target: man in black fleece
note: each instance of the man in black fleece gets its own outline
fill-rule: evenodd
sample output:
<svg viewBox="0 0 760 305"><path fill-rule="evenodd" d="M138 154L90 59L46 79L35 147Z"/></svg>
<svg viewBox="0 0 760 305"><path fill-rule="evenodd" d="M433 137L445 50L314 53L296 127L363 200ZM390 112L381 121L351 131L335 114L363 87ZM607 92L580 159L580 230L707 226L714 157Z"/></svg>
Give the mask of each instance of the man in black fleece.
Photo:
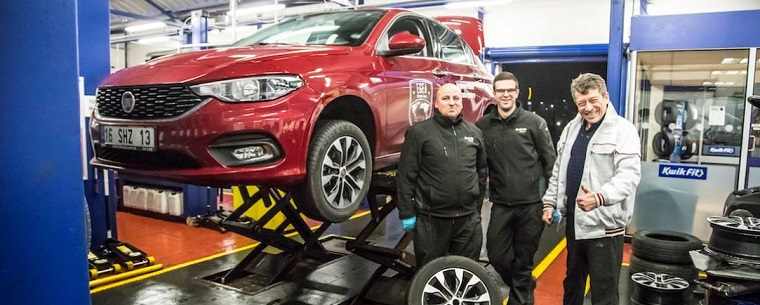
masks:
<svg viewBox="0 0 760 305"><path fill-rule="evenodd" d="M487 147L490 188L490 201L493 203L486 241L489 260L504 281L510 288L509 305L534 305L533 291L536 283L532 277L535 255L543 229L541 196L550 177L556 156L545 120L535 114L520 108L517 98L519 94L519 84L517 79L511 72L502 72L494 78L494 93L498 108L484 117L476 124L483 132Z"/></svg>
<svg viewBox="0 0 760 305"><path fill-rule="evenodd" d="M487 173L486 155L482 134L476 126L462 119L462 96L460 88L453 84L445 84L437 91L434 116L409 128L402 148L398 170L398 200L399 214L405 231L414 231L414 249L418 268L436 258L447 255L459 255L478 259L482 244L482 231L480 219L480 212Z"/></svg>

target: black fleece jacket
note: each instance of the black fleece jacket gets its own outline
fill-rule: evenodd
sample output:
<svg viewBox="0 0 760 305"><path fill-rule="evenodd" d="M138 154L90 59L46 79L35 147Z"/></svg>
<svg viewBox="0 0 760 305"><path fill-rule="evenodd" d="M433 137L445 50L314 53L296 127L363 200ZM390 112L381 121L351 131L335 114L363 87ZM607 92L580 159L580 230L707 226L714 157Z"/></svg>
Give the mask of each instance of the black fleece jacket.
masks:
<svg viewBox="0 0 760 305"><path fill-rule="evenodd" d="M482 133L474 124L464 121L461 116L453 120L446 117L436 111L434 116L407 129L401 153L397 179L399 213L402 220L419 214L440 217L459 217L469 215L479 210L483 201L487 171L486 154Z"/></svg>
<svg viewBox="0 0 760 305"><path fill-rule="evenodd" d="M556 156L549 131L545 120L536 114L522 109L518 103L514 112L505 119L501 118L497 110L489 113L476 123L483 133L486 143L488 157L490 196L490 200L495 204L510 206L526 204L539 203L551 175ZM542 175L544 185L540 185Z"/></svg>

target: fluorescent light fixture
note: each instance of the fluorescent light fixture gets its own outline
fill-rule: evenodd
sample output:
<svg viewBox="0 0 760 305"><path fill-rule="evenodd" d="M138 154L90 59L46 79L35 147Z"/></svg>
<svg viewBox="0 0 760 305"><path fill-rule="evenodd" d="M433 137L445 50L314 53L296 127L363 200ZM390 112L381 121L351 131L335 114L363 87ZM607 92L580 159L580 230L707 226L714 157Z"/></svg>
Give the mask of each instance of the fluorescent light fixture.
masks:
<svg viewBox="0 0 760 305"><path fill-rule="evenodd" d="M738 75L740 71L736 70L730 70L725 72L727 73L725 74L730 75Z"/></svg>
<svg viewBox="0 0 760 305"><path fill-rule="evenodd" d="M492 0L490 1L483 0L479 1L462 1L449 3L445 5L445 8L450 9L460 9L464 8L483 7L493 6L500 5L505 5L512 1L502 0Z"/></svg>
<svg viewBox="0 0 760 305"><path fill-rule="evenodd" d="M238 8L236 11L236 16L240 16L251 15L266 13L277 11L285 9L285 4L270 4L272 5L250 6L252 7Z"/></svg>
<svg viewBox="0 0 760 305"><path fill-rule="evenodd" d="M712 70L711 75L719 75L723 74L723 71L719 71L715 70L717 71L713 71Z"/></svg>
<svg viewBox="0 0 760 305"><path fill-rule="evenodd" d="M153 37L143 38L136 41L136 43L141 44L151 44L163 42L167 42L172 40L171 37L167 36L157 36Z"/></svg>
<svg viewBox="0 0 760 305"><path fill-rule="evenodd" d="M742 64L747 64L748 62L748 58L742 58L739 63Z"/></svg>
<svg viewBox="0 0 760 305"><path fill-rule="evenodd" d="M721 62L721 64L735 64L739 62L739 59L737 58L732 58L728 57L730 58L724 58Z"/></svg>
<svg viewBox="0 0 760 305"><path fill-rule="evenodd" d="M131 33L140 32L144 32L146 31L162 29L166 27L166 23L158 21L160 22L154 22L146 23L135 25L125 27L125 31Z"/></svg>

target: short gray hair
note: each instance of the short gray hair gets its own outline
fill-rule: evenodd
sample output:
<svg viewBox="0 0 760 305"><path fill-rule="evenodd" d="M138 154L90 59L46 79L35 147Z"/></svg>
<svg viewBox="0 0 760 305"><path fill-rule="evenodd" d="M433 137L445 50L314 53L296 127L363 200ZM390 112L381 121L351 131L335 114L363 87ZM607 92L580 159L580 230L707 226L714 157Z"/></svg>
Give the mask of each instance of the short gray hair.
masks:
<svg viewBox="0 0 760 305"><path fill-rule="evenodd" d="M575 93L587 94L589 90L596 89L603 95L608 95L606 83L604 79L599 75L592 73L583 73L573 80L571 84L571 95L575 100Z"/></svg>

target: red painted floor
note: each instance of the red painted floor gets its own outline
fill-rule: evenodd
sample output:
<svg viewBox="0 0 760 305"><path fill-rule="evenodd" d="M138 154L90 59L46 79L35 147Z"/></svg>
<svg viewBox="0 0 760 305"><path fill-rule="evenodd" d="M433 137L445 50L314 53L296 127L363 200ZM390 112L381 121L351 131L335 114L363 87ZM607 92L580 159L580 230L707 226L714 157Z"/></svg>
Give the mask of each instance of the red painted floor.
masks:
<svg viewBox="0 0 760 305"><path fill-rule="evenodd" d="M250 244L255 241L231 232L223 233L205 228L190 227L184 223L161 220L117 211L117 220L119 239L132 244L156 258L158 263L162 264L166 267L175 265L223 252L227 252Z"/></svg>
<svg viewBox="0 0 760 305"><path fill-rule="evenodd" d="M551 305L562 304L563 292L562 284L565 276L567 255L567 251L565 249L544 272L538 279L535 294L535 305ZM630 244L624 244L623 263L628 264L630 260L631 250Z"/></svg>

